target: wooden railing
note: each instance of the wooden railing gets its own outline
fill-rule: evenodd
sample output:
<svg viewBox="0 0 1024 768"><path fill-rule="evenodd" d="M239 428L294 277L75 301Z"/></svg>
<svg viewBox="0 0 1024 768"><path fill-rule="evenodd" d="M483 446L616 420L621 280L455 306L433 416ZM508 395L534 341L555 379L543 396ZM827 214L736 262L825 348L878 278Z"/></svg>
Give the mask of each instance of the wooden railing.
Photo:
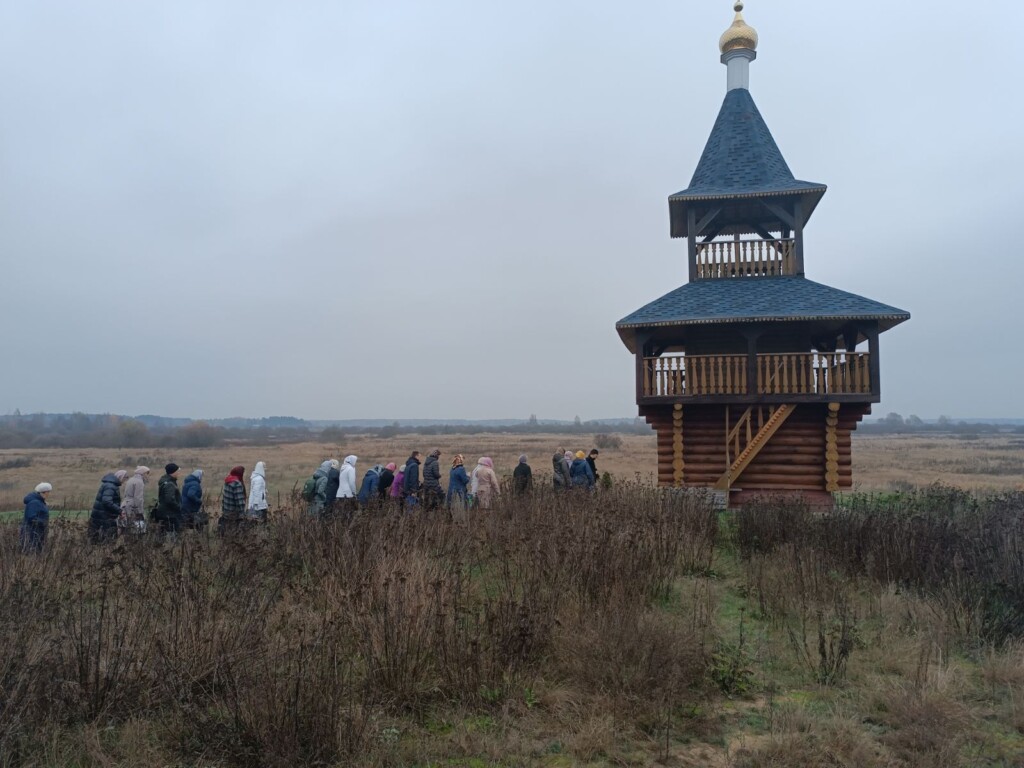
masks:
<svg viewBox="0 0 1024 768"><path fill-rule="evenodd" d="M697 275L698 279L733 277L758 276L795 275L795 242L792 238L778 240L735 240L715 241L697 244L696 261Z"/></svg>
<svg viewBox="0 0 1024 768"><path fill-rule="evenodd" d="M757 357L757 385L759 394L871 394L871 379L868 353L837 352L833 353L790 354L762 354Z"/></svg>
<svg viewBox="0 0 1024 768"><path fill-rule="evenodd" d="M849 352L813 353L759 354L756 359L756 393L764 395L808 395L871 394L870 358L868 353ZM659 357L648 357L643 359L643 397L677 397L748 394L747 355L672 355Z"/></svg>

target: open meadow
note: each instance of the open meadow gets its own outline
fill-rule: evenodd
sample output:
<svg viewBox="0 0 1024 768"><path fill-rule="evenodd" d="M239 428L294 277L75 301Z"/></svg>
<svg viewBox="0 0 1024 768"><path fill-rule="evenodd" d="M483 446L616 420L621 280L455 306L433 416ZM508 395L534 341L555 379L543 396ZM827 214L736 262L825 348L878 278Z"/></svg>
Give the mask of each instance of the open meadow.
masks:
<svg viewBox="0 0 1024 768"><path fill-rule="evenodd" d="M599 466L614 476L613 486L596 494L555 495L544 486L527 499L502 498L493 510L476 510L463 524L448 517L369 509L352 520L321 523L289 500L290 492L326 455L358 454L362 469L379 460L402 461L411 448L493 456L502 475L524 450L542 471L555 447L591 447L569 437L480 435L378 440L357 437L343 445L238 446L147 457L155 472L167 460L204 467L215 482L234 463L268 462L271 491L282 494L267 525L226 539L191 533L174 543L147 538L89 546L79 519L55 519L42 556L21 555L12 523L0 546L0 766L377 766L383 767L588 766L947 768L1007 768L1024 765L1024 493L1015 490L1022 477L1006 471L1022 450L1008 436L980 440L863 438L855 445L861 484L883 492L848 496L827 513L780 500L722 514L700 496L652 488L653 439L625 436L622 450L603 450ZM89 496L99 473L140 460L136 453L89 451L4 451L0 479L20 486L57 471L71 492ZM973 487L971 492L942 485L907 491L938 479Z"/></svg>

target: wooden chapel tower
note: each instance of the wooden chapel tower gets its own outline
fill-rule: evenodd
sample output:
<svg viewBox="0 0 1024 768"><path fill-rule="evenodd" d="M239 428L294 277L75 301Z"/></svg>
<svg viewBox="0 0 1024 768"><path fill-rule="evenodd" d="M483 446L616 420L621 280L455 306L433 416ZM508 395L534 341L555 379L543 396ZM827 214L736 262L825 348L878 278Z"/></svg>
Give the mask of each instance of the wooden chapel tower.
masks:
<svg viewBox="0 0 1024 768"><path fill-rule="evenodd" d="M669 198L672 237L687 238L689 282L622 319L615 327L635 359L638 410L658 432L658 485L714 488L731 494L733 500L764 492L823 493L852 488L851 433L880 397L879 334L910 318L908 312L806 279L804 228L826 190L825 185L795 179L754 103L749 90L749 65L756 57L758 35L742 18L743 2L735 2L736 19L720 40L721 60L728 67L727 94L689 187Z"/></svg>

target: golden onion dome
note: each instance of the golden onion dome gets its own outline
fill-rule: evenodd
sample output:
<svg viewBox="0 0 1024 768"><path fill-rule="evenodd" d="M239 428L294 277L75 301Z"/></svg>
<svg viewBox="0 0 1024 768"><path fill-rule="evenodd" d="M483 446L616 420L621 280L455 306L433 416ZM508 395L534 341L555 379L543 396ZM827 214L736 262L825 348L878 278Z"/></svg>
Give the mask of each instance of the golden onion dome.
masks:
<svg viewBox="0 0 1024 768"><path fill-rule="evenodd" d="M744 6L742 0L737 0L734 6L736 15L732 24L720 38L720 49L723 54L736 49L745 49L756 50L758 43L758 35L755 29L748 25L744 19L742 13Z"/></svg>

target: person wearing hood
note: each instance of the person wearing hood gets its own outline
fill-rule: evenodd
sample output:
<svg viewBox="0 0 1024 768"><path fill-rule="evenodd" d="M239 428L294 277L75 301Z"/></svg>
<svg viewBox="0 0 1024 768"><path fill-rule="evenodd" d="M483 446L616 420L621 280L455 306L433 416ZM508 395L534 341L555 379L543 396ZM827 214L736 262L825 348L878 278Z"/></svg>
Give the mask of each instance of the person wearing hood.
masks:
<svg viewBox="0 0 1024 768"><path fill-rule="evenodd" d="M428 456L423 466L423 499L425 511L432 511L440 508L444 495L444 491L441 481L441 473L439 459L442 454L439 449L434 449Z"/></svg>
<svg viewBox="0 0 1024 768"><path fill-rule="evenodd" d="M25 507L23 519L20 529L20 542L23 552L29 554L41 552L45 543L48 528L49 510L47 503L47 498L52 489L52 485L44 482L37 485L32 493L25 496L23 500Z"/></svg>
<svg viewBox="0 0 1024 768"><path fill-rule="evenodd" d="M363 478L358 494L358 500L361 507L366 508L371 502L375 502L379 497L378 489L380 485L381 477L384 470L384 465L377 464L366 472Z"/></svg>
<svg viewBox="0 0 1024 768"><path fill-rule="evenodd" d="M330 474L332 470L337 471L340 466L337 460L325 460L313 474L314 486L313 495L308 508L308 513L312 516L319 519L323 518L329 513L329 509L333 508L334 496L327 495Z"/></svg>
<svg viewBox="0 0 1024 768"><path fill-rule="evenodd" d="M532 470L528 463L528 457L524 454L519 457L518 463L513 473L513 491L514 495L520 496L528 494L532 489L533 485Z"/></svg>
<svg viewBox="0 0 1024 768"><path fill-rule="evenodd" d="M222 534L238 531L245 515L247 497L243 479L245 470L243 466L239 465L232 468L225 478L221 499L221 516L218 522L218 532Z"/></svg>
<svg viewBox="0 0 1024 768"><path fill-rule="evenodd" d="M471 476L471 487L475 505L483 509L489 509L493 500L499 496L500 491L499 482L493 468L493 460L488 457L481 457Z"/></svg>
<svg viewBox="0 0 1024 768"><path fill-rule="evenodd" d="M464 522L467 503L467 489L470 483L470 478L464 466L464 458L460 453L453 458L449 476L449 485L446 500L446 505L456 522Z"/></svg>
<svg viewBox="0 0 1024 768"><path fill-rule="evenodd" d="M147 466L136 466L135 471L124 486L121 515L118 521L123 533L133 534L146 532L145 510L145 482L151 471Z"/></svg>
<svg viewBox="0 0 1024 768"><path fill-rule="evenodd" d="M257 522L265 522L269 506L267 499L266 475L266 467L264 461L258 461L250 477L250 487L246 513L248 519Z"/></svg>
<svg viewBox="0 0 1024 768"><path fill-rule="evenodd" d="M420 451L413 451L406 463L403 484L403 492L402 496L403 508L415 506L419 500L419 495L421 491L420 472Z"/></svg>
<svg viewBox="0 0 1024 768"><path fill-rule="evenodd" d="M571 462L567 457L567 453L560 447L552 457L553 477L553 486L556 491L561 491L566 490L571 486L570 467Z"/></svg>
<svg viewBox="0 0 1024 768"><path fill-rule="evenodd" d="M325 514L329 515L333 513L340 481L340 473L341 465L338 460L331 460L327 476L327 483L325 493Z"/></svg>
<svg viewBox="0 0 1024 768"><path fill-rule="evenodd" d="M344 515L348 518L356 511L358 506L357 497L358 492L356 474L357 456L349 455L344 460L341 466L339 481L339 486L336 496L336 511Z"/></svg>
<svg viewBox="0 0 1024 768"><path fill-rule="evenodd" d="M382 504L386 502L389 497L391 489L395 481L395 475L396 467L395 463L391 462L386 465L380 475L378 486L378 494L379 500Z"/></svg>
<svg viewBox="0 0 1024 768"><path fill-rule="evenodd" d="M407 467L403 464L397 471L394 478L389 495L392 503L398 505L399 510L402 509L404 494L404 478Z"/></svg>
<svg viewBox="0 0 1024 768"><path fill-rule="evenodd" d="M183 527L187 530L202 531L206 529L208 518L203 507L203 491L201 483L204 473L202 469L197 469L184 479L182 489L182 509Z"/></svg>
<svg viewBox="0 0 1024 768"><path fill-rule="evenodd" d="M582 451L578 451L570 468L570 472L573 488L588 490L593 490L595 483L595 479L589 464L586 460L586 454Z"/></svg>
<svg viewBox="0 0 1024 768"><path fill-rule="evenodd" d="M165 466L165 474L158 482L158 502L152 514L152 519L161 533L175 535L180 531L182 522L181 492L177 484L177 474L180 468L172 461Z"/></svg>
<svg viewBox="0 0 1024 768"><path fill-rule="evenodd" d="M95 543L116 538L117 534L118 520L121 513L121 497L120 488L128 473L124 469L116 472L107 474L103 477L92 508L87 530L89 542Z"/></svg>

